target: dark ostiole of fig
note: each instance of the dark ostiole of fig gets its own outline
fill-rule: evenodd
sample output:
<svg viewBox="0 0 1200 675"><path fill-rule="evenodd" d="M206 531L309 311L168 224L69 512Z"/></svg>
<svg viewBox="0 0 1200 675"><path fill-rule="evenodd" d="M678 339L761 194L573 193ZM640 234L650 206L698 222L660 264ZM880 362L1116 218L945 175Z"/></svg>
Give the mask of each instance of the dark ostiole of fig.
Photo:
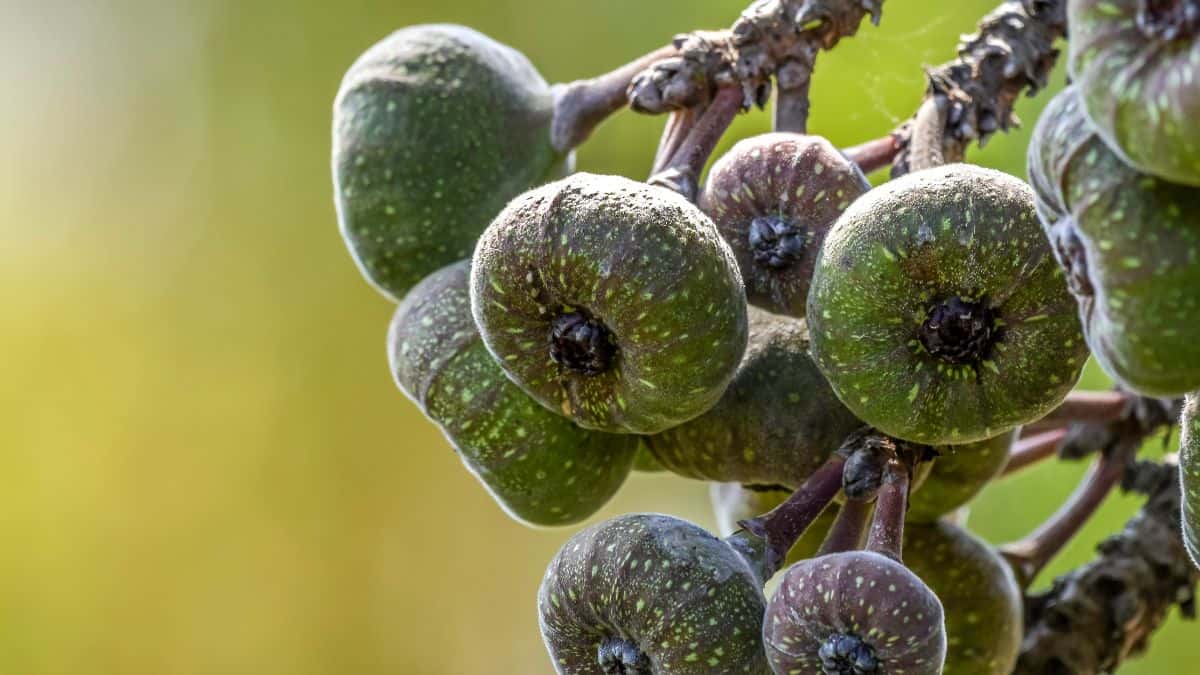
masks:
<svg viewBox="0 0 1200 675"><path fill-rule="evenodd" d="M469 261L463 261L434 272L411 291L397 309L388 334L389 361L399 387L442 430L470 471L478 478L507 513L525 523L542 526L562 526L583 520L608 502L629 475L638 443L638 437L587 431L539 405L509 381L483 345L470 315L468 289Z"/></svg>
<svg viewBox="0 0 1200 675"><path fill-rule="evenodd" d="M1076 299L1088 344L1103 370L1130 389L1152 396L1177 396L1200 387L1200 305L1194 300L1200 285L1200 188L1170 183L1131 168L1112 151L1085 114L1078 87L1069 87L1055 97L1040 116L1029 150L1029 174L1036 191L1039 215Z"/></svg>
<svg viewBox="0 0 1200 675"><path fill-rule="evenodd" d="M911 495L907 517L910 522L931 522L968 504L986 485L999 476L1008 462L1010 450L1019 433L1019 429L1014 429L993 438L960 445L943 445L932 448L938 455L931 464L928 477Z"/></svg>
<svg viewBox="0 0 1200 675"><path fill-rule="evenodd" d="M693 418L715 405L733 375L747 344L746 298L734 258L705 214L675 193L618 177L578 174L527 193L512 202L483 233L474 255L471 279L472 309L485 343L510 378L540 403L586 428L622 433L655 433Z"/></svg>
<svg viewBox="0 0 1200 675"><path fill-rule="evenodd" d="M470 256L479 235L507 202L529 188L562 175L571 159L553 150L550 132L554 108L552 89L522 54L464 26L440 24L413 26L396 31L364 53L347 72L334 105L332 161L336 204L342 234L364 276L386 296L397 301L423 277L446 265Z"/></svg>
<svg viewBox="0 0 1200 675"><path fill-rule="evenodd" d="M1017 660L1023 635L1023 596L1008 564L986 543L962 528L943 520L929 523L907 523L904 536L906 565L937 594L944 611L948 644L944 672L953 675L1010 675Z"/></svg>
<svg viewBox="0 0 1200 675"><path fill-rule="evenodd" d="M1179 464L1180 468L1182 497L1182 530L1183 540L1193 562L1200 568L1200 398L1193 392L1186 399L1181 418L1182 435L1181 439Z"/></svg>
<svg viewBox="0 0 1200 675"><path fill-rule="evenodd" d="M771 666L775 674L818 675L858 675L893 673L940 675L948 648L943 608L935 593L900 561L908 477L891 466L879 494L866 550L848 550L856 545L855 525L861 528L861 502L844 507L833 527L839 541L825 543L828 553L790 566L768 604L763 640Z"/></svg>
<svg viewBox="0 0 1200 675"><path fill-rule="evenodd" d="M750 302L769 311L803 318L813 269L826 232L848 205L871 188L863 173L824 138L790 133L771 133L742 140L714 163L700 197L700 207L710 216L736 256Z"/></svg>
<svg viewBox="0 0 1200 675"><path fill-rule="evenodd" d="M697 418L644 439L648 448L663 466L678 475L712 481L796 488L814 472L861 423L837 398L808 353L809 340L804 321L749 308L749 342L735 376L715 406Z"/></svg>
<svg viewBox="0 0 1200 675"><path fill-rule="evenodd" d="M1070 72L1080 90L1089 115L1106 142L1130 164L1147 173L1178 183L1200 186L1200 5L1194 0L1072 0L1067 4L1070 29Z"/></svg>
<svg viewBox="0 0 1200 675"><path fill-rule="evenodd" d="M1016 178L989 169L957 164L912 173L874 189L850 206L827 236L814 274L807 315L814 359L841 400L863 421L896 438L932 445L966 443L990 438L1047 413L1063 399L1076 382L1088 355L1073 300L1038 222L1030 188Z"/></svg>
<svg viewBox="0 0 1200 675"><path fill-rule="evenodd" d="M541 632L557 672L566 675L632 675L768 673L761 637L764 603L761 574L733 547L689 522L659 514L629 514L588 527L568 541L549 565L540 589L538 601Z"/></svg>

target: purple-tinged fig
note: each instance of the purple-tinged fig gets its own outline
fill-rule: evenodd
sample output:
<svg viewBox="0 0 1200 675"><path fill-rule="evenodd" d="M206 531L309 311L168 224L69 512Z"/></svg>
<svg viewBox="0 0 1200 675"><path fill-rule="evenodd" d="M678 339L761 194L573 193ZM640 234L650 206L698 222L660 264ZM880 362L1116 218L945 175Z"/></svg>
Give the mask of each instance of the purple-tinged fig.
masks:
<svg viewBox="0 0 1200 675"><path fill-rule="evenodd" d="M365 52L346 73L334 105L332 161L336 204L341 232L364 277L388 297L397 301L427 274L470 255L478 236L509 200L531 187L562 175L571 158L553 150L550 132L555 103L551 88L521 53L471 29L445 24L412 26L395 32Z"/></svg>
<svg viewBox="0 0 1200 675"><path fill-rule="evenodd" d="M608 502L629 474L638 442L635 436L605 434L583 429L537 404L507 379L484 346L470 316L468 288L469 261L463 261L433 273L410 292L396 310L388 335L389 362L399 387L441 429L463 461L509 515L528 524L557 527L584 520Z"/></svg>
<svg viewBox="0 0 1200 675"><path fill-rule="evenodd" d="M1010 175L970 165L955 164L912 173L872 190L850 206L827 236L814 275L807 316L815 361L845 405L865 422L896 438L929 445L960 444L986 439L1047 414L1066 396L1077 380L1088 355L1073 300L1038 222L1030 187Z"/></svg>
<svg viewBox="0 0 1200 675"><path fill-rule="evenodd" d="M809 341L804 321L769 313L752 307L749 311L749 343L734 378L716 405L700 416L678 426L645 438L646 445L664 467L678 475L705 480L796 488L835 451L849 434L863 424L839 401L808 354Z"/></svg>
<svg viewBox="0 0 1200 675"><path fill-rule="evenodd" d="M1107 143L1130 164L1144 172L1178 183L1200 187L1200 3L1195 0L1069 0L1070 50L1069 69L1081 93L1088 114Z"/></svg>
<svg viewBox="0 0 1200 675"><path fill-rule="evenodd" d="M953 675L1010 675L1017 660L1023 635L1023 596L1008 564L986 543L962 528L945 521L930 523L909 523L905 530L905 563L938 597L944 610L947 639L947 652L944 672Z"/></svg>
<svg viewBox="0 0 1200 675"><path fill-rule="evenodd" d="M790 133L771 133L743 140L714 163L700 198L700 206L712 219L737 258L749 302L772 312L803 318L813 269L826 232L848 205L871 188L861 171L824 138Z"/></svg>
<svg viewBox="0 0 1200 675"><path fill-rule="evenodd" d="M1008 462L1010 449L1018 434L1017 428L993 438L968 444L936 446L937 458L931 463L928 477L911 495L907 516L909 522L931 522L968 504L980 491L1003 471Z"/></svg>
<svg viewBox="0 0 1200 675"><path fill-rule="evenodd" d="M669 516L653 514L628 514L592 526L571 537L549 565L537 597L542 635L557 673L565 675L697 675L747 673L758 675L769 673L762 644L764 603L761 574L734 547L692 524Z"/></svg>
<svg viewBox="0 0 1200 675"><path fill-rule="evenodd" d="M656 433L700 415L717 402L740 362L747 340L746 298L735 260L706 215L675 193L617 177L578 174L527 193L512 202L485 231L476 249L471 274L472 310L486 345L511 379L541 404L568 417L585 428L624 433Z"/></svg>
<svg viewBox="0 0 1200 675"><path fill-rule="evenodd" d="M1170 183L1133 169L1111 150L1084 113L1078 88L1070 87L1051 100L1038 122L1029 149L1029 175L1036 188L1039 215L1075 297L1089 347L1104 371L1129 388L1150 396L1177 396L1200 387L1200 200L1200 188Z"/></svg>

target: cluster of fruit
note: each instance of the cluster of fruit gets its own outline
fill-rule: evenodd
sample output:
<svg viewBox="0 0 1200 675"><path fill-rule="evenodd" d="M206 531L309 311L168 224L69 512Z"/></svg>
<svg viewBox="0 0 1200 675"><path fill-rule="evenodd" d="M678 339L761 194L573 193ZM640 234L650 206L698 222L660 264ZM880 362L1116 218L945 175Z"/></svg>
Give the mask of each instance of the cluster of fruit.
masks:
<svg viewBox="0 0 1200 675"><path fill-rule="evenodd" d="M552 142L556 92L518 52L462 26L430 25L401 29L366 52L349 70L336 101L333 141L335 195L342 232L364 276L398 305L387 337L396 383L444 432L467 466L511 517L538 527L576 524L600 510L634 470L661 470L712 482L723 539L669 515L634 514L593 525L570 538L546 571L539 598L541 630L557 671L565 673L1009 673L1021 639L1021 592L1006 562L951 517L1004 468L1019 427L1050 413L1074 388L1090 350L1122 384L1154 395L1178 395L1200 387L1200 265L1196 259L1200 195L1200 82L1192 85L1197 15L1115 16L1103 7L1137 7L1138 2L1072 2L1072 63L1079 84L1057 97L1038 125L1029 160L1034 188L1006 174L960 163L919 171L872 189L858 166L821 137L778 132L743 140L712 166L695 204L670 189L620 177L573 173L572 151ZM1158 73L1133 75L1155 50L1170 54ZM781 585L768 602L763 585L784 566Z"/></svg>

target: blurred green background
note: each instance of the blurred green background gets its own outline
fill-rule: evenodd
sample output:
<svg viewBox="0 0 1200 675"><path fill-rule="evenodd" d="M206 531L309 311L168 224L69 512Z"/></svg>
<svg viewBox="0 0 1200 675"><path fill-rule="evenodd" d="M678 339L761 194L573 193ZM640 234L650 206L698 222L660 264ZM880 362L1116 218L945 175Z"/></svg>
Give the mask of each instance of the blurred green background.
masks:
<svg viewBox="0 0 1200 675"><path fill-rule="evenodd" d="M232 0L6 2L0 65L8 103L0 108L0 209L4 231L0 256L0 673L20 675L434 674L551 672L536 629L535 594L543 568L569 531L532 531L509 521L463 468L441 436L391 384L382 345L391 307L360 279L336 232L329 174L330 108L341 74L361 51L396 27L430 20L466 23L522 50L555 82L591 76L663 43L679 30L728 26L744 0L405 0L344 2ZM888 0L882 23L820 58L813 89L812 130L844 146L881 135L913 111L923 88L922 64L942 62L995 0ZM986 493L973 511L972 526L995 542L1019 536L1050 512L1074 484L1083 466L1047 466ZM662 121L625 113L602 128L578 156L581 169L643 177ZM663 510L712 526L706 485L681 479L636 477L606 511ZM1176 673L1198 653L1174 618L1145 657L1122 673ZM1138 502L1115 497L1043 580L1089 557L1094 544L1131 514ZM1029 129L1045 96L1019 105L1027 126L971 158L1021 176ZM742 118L726 142L767 129L767 114Z"/></svg>

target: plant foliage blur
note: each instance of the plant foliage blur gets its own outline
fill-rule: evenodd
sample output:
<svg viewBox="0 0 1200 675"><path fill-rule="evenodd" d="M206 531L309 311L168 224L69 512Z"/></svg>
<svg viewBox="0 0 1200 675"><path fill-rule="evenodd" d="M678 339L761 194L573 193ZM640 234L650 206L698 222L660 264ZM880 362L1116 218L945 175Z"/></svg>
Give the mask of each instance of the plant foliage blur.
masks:
<svg viewBox="0 0 1200 675"><path fill-rule="evenodd" d="M28 675L384 674L540 673L549 668L537 629L535 597L542 570L568 533L526 529L508 520L463 468L440 435L391 384L383 342L391 307L362 281L336 233L329 174L330 106L342 73L361 51L396 27L435 20L468 24L524 51L552 81L592 76L666 42L677 31L728 26L746 0L573 1L543 0L378 1L150 0L5 0L0 69L9 92L0 114L0 307L0 672ZM811 129L844 146L881 135L913 111L923 90L922 64L942 62L995 0L888 0L882 22L820 57L814 81ZM1048 514L1074 485L1084 466L1052 464L984 494L971 512L971 526L994 542L1016 538ZM645 177L663 120L626 114L605 125L578 156L581 170ZM600 517L628 511L664 511L712 526L706 485L681 479L636 476ZM1041 581L1089 558L1095 543L1135 511L1137 500L1115 496ZM1018 106L1028 124L970 159L1022 176L1028 133L1049 92ZM1174 619L1146 656L1122 673L1176 673L1197 651ZM724 143L768 129L769 114L742 117ZM1093 368L1085 385L1106 387Z"/></svg>

